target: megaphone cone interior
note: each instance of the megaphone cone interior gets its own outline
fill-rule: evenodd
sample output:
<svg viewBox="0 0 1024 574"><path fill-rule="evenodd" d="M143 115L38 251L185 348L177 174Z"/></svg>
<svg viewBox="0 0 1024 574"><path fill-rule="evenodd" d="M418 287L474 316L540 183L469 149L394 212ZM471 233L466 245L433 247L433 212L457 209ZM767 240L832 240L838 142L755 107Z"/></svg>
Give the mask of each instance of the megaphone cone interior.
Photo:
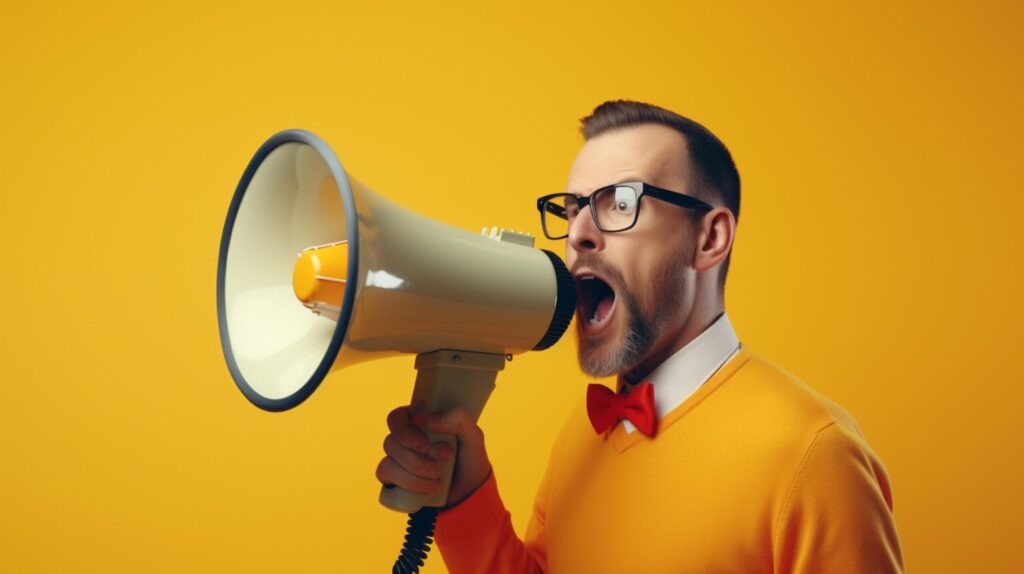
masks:
<svg viewBox="0 0 1024 574"><path fill-rule="evenodd" d="M502 355L546 348L558 340L569 324L576 304L572 277L556 254L522 245L499 241L431 220L400 207L349 176L327 144L309 132L294 129L274 135L257 151L243 175L231 203L222 239L218 269L218 314L223 351L236 385L254 404L270 411L294 407L310 395L330 371L350 364L400 353L422 354L445 348Z"/></svg>

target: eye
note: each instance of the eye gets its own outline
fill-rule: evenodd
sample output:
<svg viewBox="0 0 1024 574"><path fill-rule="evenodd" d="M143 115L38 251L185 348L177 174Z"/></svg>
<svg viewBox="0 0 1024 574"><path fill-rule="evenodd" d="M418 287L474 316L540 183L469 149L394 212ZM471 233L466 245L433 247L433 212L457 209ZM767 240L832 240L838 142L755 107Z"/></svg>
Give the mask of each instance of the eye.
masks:
<svg viewBox="0 0 1024 574"><path fill-rule="evenodd" d="M636 192L630 187L617 187L615 190L615 199L611 209L616 213L621 214L632 214L636 211L637 197Z"/></svg>

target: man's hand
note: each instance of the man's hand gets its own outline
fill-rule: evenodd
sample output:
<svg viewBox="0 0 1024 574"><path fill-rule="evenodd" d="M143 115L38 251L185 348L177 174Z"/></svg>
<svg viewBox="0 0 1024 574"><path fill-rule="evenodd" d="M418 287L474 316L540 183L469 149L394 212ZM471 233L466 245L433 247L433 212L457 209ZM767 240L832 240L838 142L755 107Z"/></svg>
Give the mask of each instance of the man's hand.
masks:
<svg viewBox="0 0 1024 574"><path fill-rule="evenodd" d="M425 423L427 429L437 433L457 435L458 453L446 506L457 504L466 498L486 480L491 470L491 466L485 450L483 432L465 410L457 409L425 417L421 414L413 416L408 405L394 409L388 416L387 421L390 432L384 440L384 450L387 456L382 459L376 470L376 478L385 485L395 485L408 491L429 494L441 489L440 472L442 462L451 459L454 454L452 447L444 442L430 443L422 428Z"/></svg>

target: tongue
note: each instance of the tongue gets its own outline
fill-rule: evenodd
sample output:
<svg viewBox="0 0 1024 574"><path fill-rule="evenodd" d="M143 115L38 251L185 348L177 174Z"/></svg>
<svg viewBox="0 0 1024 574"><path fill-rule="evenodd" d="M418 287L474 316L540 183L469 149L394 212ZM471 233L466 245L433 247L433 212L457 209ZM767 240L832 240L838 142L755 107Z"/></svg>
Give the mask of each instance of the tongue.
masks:
<svg viewBox="0 0 1024 574"><path fill-rule="evenodd" d="M603 322L608 315L614 303L613 297L605 297L597 304L595 316L598 322Z"/></svg>

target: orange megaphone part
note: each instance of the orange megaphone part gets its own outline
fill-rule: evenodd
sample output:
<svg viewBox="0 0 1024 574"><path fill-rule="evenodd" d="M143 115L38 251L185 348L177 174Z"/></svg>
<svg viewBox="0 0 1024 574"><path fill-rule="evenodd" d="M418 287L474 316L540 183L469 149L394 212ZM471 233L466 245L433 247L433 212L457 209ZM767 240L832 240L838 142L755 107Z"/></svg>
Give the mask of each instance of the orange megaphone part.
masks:
<svg viewBox="0 0 1024 574"><path fill-rule="evenodd" d="M294 266L292 280L293 290L297 298L308 307L321 303L337 307L342 306L348 269L348 250L347 241L310 247L303 250Z"/></svg>

